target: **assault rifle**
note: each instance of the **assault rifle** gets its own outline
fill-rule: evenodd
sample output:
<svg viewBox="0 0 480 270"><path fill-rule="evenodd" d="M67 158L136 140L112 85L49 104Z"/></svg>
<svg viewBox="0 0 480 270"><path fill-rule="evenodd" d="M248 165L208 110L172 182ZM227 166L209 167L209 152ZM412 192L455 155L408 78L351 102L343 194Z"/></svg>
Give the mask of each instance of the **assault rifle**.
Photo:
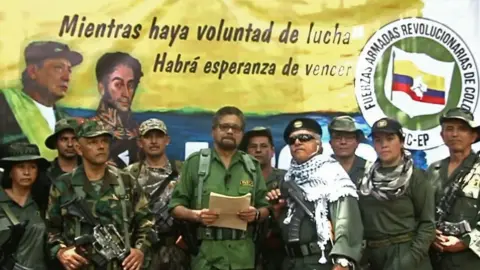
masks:
<svg viewBox="0 0 480 270"><path fill-rule="evenodd" d="M130 250L127 249L122 238L113 224L103 225L98 222L89 209L84 199L83 200L77 197L61 206L66 208L68 214L78 217L81 221L93 226L93 234L87 234L79 236L74 239L74 245L77 247L76 252L83 253L77 248L88 245L91 245L96 252L89 259L98 267L103 267L111 261L115 259L122 261L129 255Z"/></svg>

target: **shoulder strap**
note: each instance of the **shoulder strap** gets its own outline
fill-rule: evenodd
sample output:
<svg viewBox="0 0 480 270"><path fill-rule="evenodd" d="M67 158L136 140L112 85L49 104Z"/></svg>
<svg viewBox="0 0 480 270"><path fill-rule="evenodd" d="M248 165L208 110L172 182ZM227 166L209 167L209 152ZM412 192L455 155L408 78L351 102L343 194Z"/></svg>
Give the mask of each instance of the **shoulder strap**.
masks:
<svg viewBox="0 0 480 270"><path fill-rule="evenodd" d="M252 180L254 183L254 187L256 187L257 183L257 179L256 168L251 156L246 153L242 152L242 158L244 163L246 167L248 172L252 178ZM252 195L251 193L251 205L253 206L255 202L255 190Z"/></svg>
<svg viewBox="0 0 480 270"><path fill-rule="evenodd" d="M16 226L15 225L19 224L19 222L17 218L13 213L10 208L6 203L0 203L0 206L5 213L8 218L12 224L12 225Z"/></svg>
<svg viewBox="0 0 480 270"><path fill-rule="evenodd" d="M121 173L117 172L117 179L118 185L114 185L114 191L115 193L118 197L119 198L122 210L123 229L125 246L127 250L130 250L130 242L128 226L129 219L128 218L126 204L126 195L124 182L122 178Z"/></svg>
<svg viewBox="0 0 480 270"><path fill-rule="evenodd" d="M199 166L198 173L198 181L197 198L196 209L201 209L202 202L203 188L204 181L205 181L209 174L211 159L211 149L207 148L205 149L201 149L200 152Z"/></svg>

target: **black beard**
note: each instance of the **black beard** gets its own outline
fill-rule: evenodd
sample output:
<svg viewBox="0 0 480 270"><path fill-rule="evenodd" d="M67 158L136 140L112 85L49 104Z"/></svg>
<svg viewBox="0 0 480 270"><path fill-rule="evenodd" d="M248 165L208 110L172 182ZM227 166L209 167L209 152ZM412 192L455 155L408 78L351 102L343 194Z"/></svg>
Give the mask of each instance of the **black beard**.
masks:
<svg viewBox="0 0 480 270"><path fill-rule="evenodd" d="M233 142L233 143L230 144L226 143L223 142L225 138L223 138L217 143L219 148L223 150L230 151L236 149L238 145L237 146L236 140L232 138Z"/></svg>

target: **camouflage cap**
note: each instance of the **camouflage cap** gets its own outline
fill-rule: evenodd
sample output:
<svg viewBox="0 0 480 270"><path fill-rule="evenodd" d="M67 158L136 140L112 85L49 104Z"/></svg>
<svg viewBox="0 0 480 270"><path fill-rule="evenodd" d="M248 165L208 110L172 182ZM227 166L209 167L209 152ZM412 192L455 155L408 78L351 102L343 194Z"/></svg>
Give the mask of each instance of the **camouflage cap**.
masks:
<svg viewBox="0 0 480 270"><path fill-rule="evenodd" d="M59 134L64 131L69 130L75 132L76 128L77 128L78 124L76 120L72 118L65 118L56 122L55 127L54 133L48 137L45 141L45 145L50 149L56 149L56 141Z"/></svg>
<svg viewBox="0 0 480 270"><path fill-rule="evenodd" d="M158 130L166 134L168 134L167 129L167 127L163 121L159 119L153 118L151 118L141 123L141 124L139 128L140 135L143 136L149 131L154 130Z"/></svg>
<svg viewBox="0 0 480 270"><path fill-rule="evenodd" d="M474 121L474 117L472 113L468 110L461 108L454 108L450 109L446 112L440 117L440 124L443 124L445 121L455 119L463 121L471 128L477 133L477 137L474 143L480 141L480 124Z"/></svg>
<svg viewBox="0 0 480 270"><path fill-rule="evenodd" d="M479 125L474 121L474 117L472 113L469 111L465 109L461 108L454 108L450 109L446 112L440 117L440 124L441 124L447 120L457 119L465 122L472 128L476 129Z"/></svg>
<svg viewBox="0 0 480 270"><path fill-rule="evenodd" d="M78 138L90 138L99 136L104 135L108 135L112 137L114 137L113 136L112 132L108 130L102 125L96 121L90 120L86 120L85 122L78 126L76 130L76 134Z"/></svg>
<svg viewBox="0 0 480 270"><path fill-rule="evenodd" d="M250 130L245 133L238 147L238 149L242 151L246 151L248 146L249 141L252 137L263 136L267 137L271 145L274 146L273 141L273 137L270 129L266 127L261 126L257 126Z"/></svg>
<svg viewBox="0 0 480 270"><path fill-rule="evenodd" d="M346 115L342 116L334 117L330 123L329 122L328 129L331 136L332 131L349 132L353 133L357 133L360 137L364 137L364 134L362 130L356 127L356 123L354 119L349 116Z"/></svg>

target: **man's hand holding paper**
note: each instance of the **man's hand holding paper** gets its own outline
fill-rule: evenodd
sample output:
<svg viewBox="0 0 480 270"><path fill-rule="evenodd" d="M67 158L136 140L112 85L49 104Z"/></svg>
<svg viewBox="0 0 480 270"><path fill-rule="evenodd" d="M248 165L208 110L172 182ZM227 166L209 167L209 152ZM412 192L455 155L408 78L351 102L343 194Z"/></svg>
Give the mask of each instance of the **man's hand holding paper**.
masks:
<svg viewBox="0 0 480 270"><path fill-rule="evenodd" d="M238 212L238 217L243 220L249 223L250 223L256 220L258 210L254 207L253 206L249 206L249 208Z"/></svg>
<svg viewBox="0 0 480 270"><path fill-rule="evenodd" d="M203 209L201 210L196 210L194 211L197 216L197 220L203 224L206 225L210 225L213 223L217 220L219 215L214 211L209 209Z"/></svg>

